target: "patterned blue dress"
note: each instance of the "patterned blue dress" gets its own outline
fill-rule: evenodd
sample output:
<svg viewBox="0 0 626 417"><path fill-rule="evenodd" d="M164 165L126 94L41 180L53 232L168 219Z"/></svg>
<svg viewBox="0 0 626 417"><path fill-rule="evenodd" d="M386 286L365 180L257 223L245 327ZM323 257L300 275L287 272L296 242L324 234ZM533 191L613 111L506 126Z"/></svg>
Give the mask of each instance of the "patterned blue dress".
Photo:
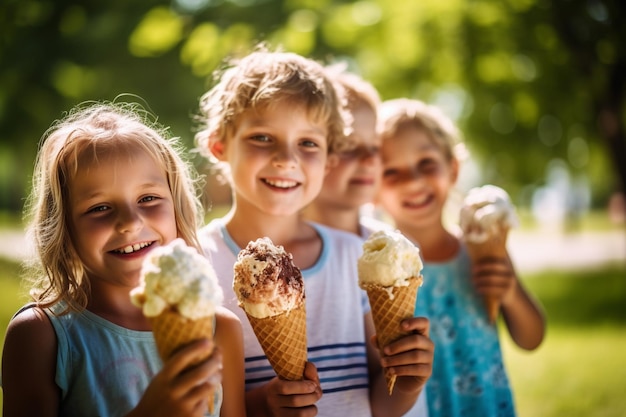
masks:
<svg viewBox="0 0 626 417"><path fill-rule="evenodd" d="M418 293L415 312L415 316L424 316L430 319L430 336L435 344L433 373L426 386L429 417L508 417L515 416L513 396L504 365L496 326L489 323L486 311L481 297L476 294L471 282L471 264L465 248L463 246L457 256L448 262L440 263L425 263L423 271L424 282Z"/></svg>

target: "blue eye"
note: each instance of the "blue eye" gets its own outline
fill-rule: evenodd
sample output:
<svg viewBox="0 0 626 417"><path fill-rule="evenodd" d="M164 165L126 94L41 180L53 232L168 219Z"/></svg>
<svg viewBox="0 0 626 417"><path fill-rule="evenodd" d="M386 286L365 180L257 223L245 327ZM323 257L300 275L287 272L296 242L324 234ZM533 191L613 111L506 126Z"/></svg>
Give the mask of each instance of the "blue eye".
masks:
<svg viewBox="0 0 626 417"><path fill-rule="evenodd" d="M311 148L318 147L318 145L316 141L306 139L301 142L301 145L305 147Z"/></svg>
<svg viewBox="0 0 626 417"><path fill-rule="evenodd" d="M140 199L139 202L148 202L152 201L157 200L158 197L154 196L147 196Z"/></svg>
<svg viewBox="0 0 626 417"><path fill-rule="evenodd" d="M86 212L88 213L92 213L103 212L109 210L109 207L104 205L99 205L101 206L96 206L91 208Z"/></svg>
<svg viewBox="0 0 626 417"><path fill-rule="evenodd" d="M264 134L255 134L257 135L252 135L250 138L251 140L259 142L268 142L271 140L269 136Z"/></svg>

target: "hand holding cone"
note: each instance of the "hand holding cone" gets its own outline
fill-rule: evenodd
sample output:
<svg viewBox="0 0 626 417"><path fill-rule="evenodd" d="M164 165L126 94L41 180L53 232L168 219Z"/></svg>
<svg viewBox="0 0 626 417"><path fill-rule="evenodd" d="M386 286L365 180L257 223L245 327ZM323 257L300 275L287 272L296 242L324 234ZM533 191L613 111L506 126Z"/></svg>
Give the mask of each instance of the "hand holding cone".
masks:
<svg viewBox="0 0 626 417"><path fill-rule="evenodd" d="M412 333L401 330L400 324L404 319L413 317L418 290L424 280L420 272L423 266L418 248L399 232L380 231L371 235L363 246L364 251L358 262L359 280L359 285L367 292L370 304L379 347L381 349L393 342ZM389 396L393 393L396 377L385 372Z"/></svg>
<svg viewBox="0 0 626 417"><path fill-rule="evenodd" d="M176 239L168 245L153 249L145 258L142 268L140 285L131 292L131 301L142 309L143 313L151 322L156 345L161 358L166 361L180 348L196 340L204 338L214 340L215 310L223 302L223 293L211 264L206 258L190 247L181 239ZM214 414L215 394L213 390L209 396L209 413ZM196 364L205 360L213 353L209 352L205 357L197 359Z"/></svg>
<svg viewBox="0 0 626 417"><path fill-rule="evenodd" d="M460 226L463 232L463 236L471 261L476 263L485 258L496 258L503 259L508 257L506 246L509 230L518 223L514 208L505 190L491 185L471 189L468 193L461 208L460 221ZM499 313L500 303L498 299L490 297L484 297L484 301L490 323L495 322Z"/></svg>

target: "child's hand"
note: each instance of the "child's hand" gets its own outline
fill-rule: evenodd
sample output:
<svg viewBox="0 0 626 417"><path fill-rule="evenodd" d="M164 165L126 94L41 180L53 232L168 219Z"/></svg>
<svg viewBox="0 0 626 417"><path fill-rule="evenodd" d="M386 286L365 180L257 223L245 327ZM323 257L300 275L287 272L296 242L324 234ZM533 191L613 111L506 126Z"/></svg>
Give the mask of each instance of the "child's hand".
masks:
<svg viewBox="0 0 626 417"><path fill-rule="evenodd" d="M517 281L515 272L509 259L505 258L483 258L474 264L472 270L472 282L478 294L484 297L489 297L496 300L499 300L502 305L506 305L508 300L513 297Z"/></svg>
<svg viewBox="0 0 626 417"><path fill-rule="evenodd" d="M266 385L267 404L269 410L272 416L299 417L311 417L317 415L317 408L314 404L322 397L322 392L316 367L313 363L307 362L304 373L304 379L300 381L288 381L275 377Z"/></svg>
<svg viewBox="0 0 626 417"><path fill-rule="evenodd" d="M415 392L422 389L424 385L432 373L434 354L434 345L429 336L429 319L422 317L416 317L403 320L401 324L403 330L411 331L412 333L386 346L381 353L381 366L388 369L388 371L398 376L394 389L406 392Z"/></svg>
<svg viewBox="0 0 626 417"><path fill-rule="evenodd" d="M163 368L154 378L146 390L139 404L129 416L204 416L208 409L209 396L220 383L222 368L222 356L220 350L216 347L208 359L196 365L192 365L199 357L203 357L213 347L213 342L205 339L194 342L177 352L165 363Z"/></svg>

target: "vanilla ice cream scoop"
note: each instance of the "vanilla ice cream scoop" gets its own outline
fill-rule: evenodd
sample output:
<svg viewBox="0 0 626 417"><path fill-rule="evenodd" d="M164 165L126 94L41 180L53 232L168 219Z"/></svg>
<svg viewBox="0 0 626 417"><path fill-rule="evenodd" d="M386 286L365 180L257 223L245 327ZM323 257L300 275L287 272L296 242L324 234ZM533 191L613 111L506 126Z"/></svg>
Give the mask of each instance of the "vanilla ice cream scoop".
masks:
<svg viewBox="0 0 626 417"><path fill-rule="evenodd" d="M250 315L256 318L262 318L274 316L294 309L302 305L304 301L304 282L300 270L293 264L292 255L287 253L282 246L275 246L270 238L265 237L249 242L248 246L239 252L237 260L234 266L235 278L233 284L234 291L238 298L240 306Z"/></svg>
<svg viewBox="0 0 626 417"><path fill-rule="evenodd" d="M131 299L134 304L142 308L145 317L155 317L168 309L178 312L179 314L192 320L214 315L216 308L223 303L223 292L219 284L213 267L209 260L195 249L189 246L181 239L176 239L167 245L155 248L145 258L142 267L140 285L131 291Z"/></svg>
<svg viewBox="0 0 626 417"><path fill-rule="evenodd" d="M466 241L476 243L481 243L496 235L508 230L518 225L518 219L513 205L506 191L501 188L491 185L485 185L485 186L474 188L469 191L464 201L460 214L460 226L463 231Z"/></svg>
<svg viewBox="0 0 626 417"><path fill-rule="evenodd" d="M409 279L416 277L421 278L421 272L423 265L418 247L411 242L399 231L381 230L370 235L363 245L363 253L358 261L359 285L365 289L370 285L378 285L384 287L403 287L409 285Z"/></svg>

